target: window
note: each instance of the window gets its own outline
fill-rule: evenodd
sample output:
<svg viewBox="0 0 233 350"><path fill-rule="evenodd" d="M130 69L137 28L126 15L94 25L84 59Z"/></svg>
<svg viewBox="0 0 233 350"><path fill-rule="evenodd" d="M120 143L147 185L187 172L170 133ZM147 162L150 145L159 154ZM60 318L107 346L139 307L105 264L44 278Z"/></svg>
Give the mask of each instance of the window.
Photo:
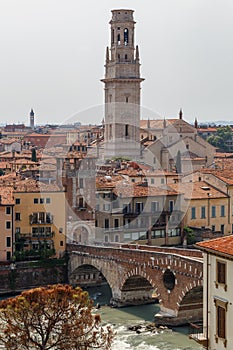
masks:
<svg viewBox="0 0 233 350"><path fill-rule="evenodd" d="M123 212L124 214L132 212L131 211L131 205L129 204L124 204L123 207Z"/></svg>
<svg viewBox="0 0 233 350"><path fill-rule="evenodd" d="M217 306L217 336L225 339L225 328L226 314L226 310L220 306Z"/></svg>
<svg viewBox="0 0 233 350"><path fill-rule="evenodd" d="M217 284L219 283L220 284L226 284L226 263L219 261L217 261ZM215 285L217 286L219 285Z"/></svg>
<svg viewBox="0 0 233 350"><path fill-rule="evenodd" d="M222 235L224 235L224 224L221 224L220 229Z"/></svg>
<svg viewBox="0 0 233 350"><path fill-rule="evenodd" d="M214 301L216 309L216 342L218 342L218 338L225 339L224 345L226 348L226 315L228 303L228 301L222 298L221 299L216 297L215 296Z"/></svg>
<svg viewBox="0 0 233 350"><path fill-rule="evenodd" d="M174 208L174 202L175 201L171 200L169 202L169 211L172 212Z"/></svg>
<svg viewBox="0 0 233 350"><path fill-rule="evenodd" d="M105 234L104 239L105 243L108 243L108 236L106 235Z"/></svg>
<svg viewBox="0 0 233 350"><path fill-rule="evenodd" d="M50 204L51 203L51 199L50 198L46 198L46 204Z"/></svg>
<svg viewBox="0 0 233 350"><path fill-rule="evenodd" d="M6 209L6 213L7 215L11 214L11 207L7 206Z"/></svg>
<svg viewBox="0 0 233 350"><path fill-rule="evenodd" d="M129 126L127 123L125 126L125 136L128 137L129 135Z"/></svg>
<svg viewBox="0 0 233 350"><path fill-rule="evenodd" d="M143 203L141 202L137 202L136 205L136 213L141 213L143 210Z"/></svg>
<svg viewBox="0 0 233 350"><path fill-rule="evenodd" d="M154 213L158 211L159 211L159 202L155 201L156 202L152 202L151 205L151 212Z"/></svg>
<svg viewBox="0 0 233 350"><path fill-rule="evenodd" d="M115 235L115 242L119 242L119 236L117 235Z"/></svg>
<svg viewBox="0 0 233 350"><path fill-rule="evenodd" d="M59 229L59 233L63 233L63 228L60 227Z"/></svg>
<svg viewBox="0 0 233 350"><path fill-rule="evenodd" d="M15 234L20 234L20 227L16 227L15 230Z"/></svg>
<svg viewBox="0 0 233 350"><path fill-rule="evenodd" d="M128 57L127 53L126 55L125 53L125 61L127 61Z"/></svg>
<svg viewBox="0 0 233 350"><path fill-rule="evenodd" d="M11 229L11 221L6 221L6 229Z"/></svg>
<svg viewBox="0 0 233 350"><path fill-rule="evenodd" d="M61 247L65 244L64 243L63 241L60 241L60 245Z"/></svg>
<svg viewBox="0 0 233 350"><path fill-rule="evenodd" d="M44 204L44 198L40 198L40 204Z"/></svg>
<svg viewBox="0 0 233 350"><path fill-rule="evenodd" d="M39 203L39 199L38 198L34 198L34 204L38 204Z"/></svg>
<svg viewBox="0 0 233 350"><path fill-rule="evenodd" d="M129 42L129 31L126 27L124 30L124 45L127 46Z"/></svg>
<svg viewBox="0 0 233 350"><path fill-rule="evenodd" d="M215 218L216 216L216 206L212 206L212 218Z"/></svg>
<svg viewBox="0 0 233 350"><path fill-rule="evenodd" d="M205 207L201 207L201 217L202 219L206 218L206 209L205 211L206 208Z"/></svg>
<svg viewBox="0 0 233 350"><path fill-rule="evenodd" d="M112 29L111 34L111 42L113 45L114 41L114 29Z"/></svg>
<svg viewBox="0 0 233 350"><path fill-rule="evenodd" d="M108 229L109 227L109 219L105 219L105 229Z"/></svg>
<svg viewBox="0 0 233 350"><path fill-rule="evenodd" d="M121 41L120 36L120 34L118 34L117 37L117 42L119 46L120 44L120 39Z"/></svg>
<svg viewBox="0 0 233 350"><path fill-rule="evenodd" d="M16 198L15 200L15 204L20 204L20 198Z"/></svg>
<svg viewBox="0 0 233 350"><path fill-rule="evenodd" d="M21 214L17 212L16 214L15 212L15 219L16 221L20 221L21 219Z"/></svg>
<svg viewBox="0 0 233 350"><path fill-rule="evenodd" d="M223 205L221 205L221 217L224 217L225 215L225 206Z"/></svg>
<svg viewBox="0 0 233 350"><path fill-rule="evenodd" d="M130 102L129 101L129 97L126 97L125 100L126 103Z"/></svg>
<svg viewBox="0 0 233 350"><path fill-rule="evenodd" d="M79 186L82 190L83 186L83 178L79 178Z"/></svg>
<svg viewBox="0 0 233 350"><path fill-rule="evenodd" d="M165 182L163 177L161 180L161 184L164 184Z"/></svg>
<svg viewBox="0 0 233 350"><path fill-rule="evenodd" d="M11 247L11 237L6 237L6 247L9 247L7 248Z"/></svg>
<svg viewBox="0 0 233 350"><path fill-rule="evenodd" d="M7 251L9 252L6 252L6 258L7 260L11 260L11 252Z"/></svg>
<svg viewBox="0 0 233 350"><path fill-rule="evenodd" d="M191 209L191 219L196 219L196 209L197 208L193 207Z"/></svg>
<svg viewBox="0 0 233 350"><path fill-rule="evenodd" d="M119 226L119 219L114 219L114 227L116 230Z"/></svg>
<svg viewBox="0 0 233 350"><path fill-rule="evenodd" d="M214 233L215 230L215 225L211 225L213 226L211 228Z"/></svg>

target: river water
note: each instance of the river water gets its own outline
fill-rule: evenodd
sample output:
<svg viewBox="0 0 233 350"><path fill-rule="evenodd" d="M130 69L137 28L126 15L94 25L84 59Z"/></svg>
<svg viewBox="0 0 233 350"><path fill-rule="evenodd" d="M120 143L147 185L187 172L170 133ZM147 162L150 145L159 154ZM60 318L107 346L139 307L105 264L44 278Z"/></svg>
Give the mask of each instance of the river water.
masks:
<svg viewBox="0 0 233 350"><path fill-rule="evenodd" d="M112 324L114 329L117 333L112 348L112 350L160 350L200 350L204 349L194 341L188 338L188 327L177 327L173 329L168 329L160 330L156 333L149 332L145 332L138 334L134 331L129 331L128 327L133 325L142 324L144 321L153 322L153 317L159 310L159 306L155 304L118 308L112 308L105 305L109 303L111 292L107 286L100 286L102 287L88 288L87 290L91 298L102 307L97 311L100 313L103 323Z"/></svg>

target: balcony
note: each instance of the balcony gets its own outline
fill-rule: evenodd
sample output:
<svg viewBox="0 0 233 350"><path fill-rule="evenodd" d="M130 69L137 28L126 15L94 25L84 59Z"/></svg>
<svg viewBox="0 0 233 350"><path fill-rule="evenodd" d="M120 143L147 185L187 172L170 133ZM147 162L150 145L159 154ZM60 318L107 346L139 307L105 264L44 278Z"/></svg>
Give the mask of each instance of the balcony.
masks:
<svg viewBox="0 0 233 350"><path fill-rule="evenodd" d="M190 331L189 338L195 341L199 344L205 348L209 347L208 346L208 342L206 328L204 328L201 326L191 323L190 322L190 326L189 333Z"/></svg>
<svg viewBox="0 0 233 350"><path fill-rule="evenodd" d="M49 215L47 214L43 216L45 217L39 217L38 215L32 214L29 217L29 221L30 225L36 224L36 225L53 224L53 215Z"/></svg>

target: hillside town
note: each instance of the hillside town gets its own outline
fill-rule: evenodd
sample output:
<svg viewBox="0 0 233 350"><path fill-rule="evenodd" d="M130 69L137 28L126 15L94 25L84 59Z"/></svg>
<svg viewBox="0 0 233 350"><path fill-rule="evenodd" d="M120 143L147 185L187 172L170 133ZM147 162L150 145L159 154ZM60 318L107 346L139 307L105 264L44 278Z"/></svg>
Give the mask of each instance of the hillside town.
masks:
<svg viewBox="0 0 233 350"><path fill-rule="evenodd" d="M233 131L232 125L222 126L204 125L196 119L191 124L187 122L185 112L181 108L173 118L154 118L140 114L140 89L144 80L141 76L139 47L134 44L134 25L133 10L112 10L110 47L106 47L104 84L105 94L105 114L98 125L82 125L79 120L69 124L58 125L52 124L38 125L36 111L29 109L28 124L6 124L0 128L0 279L2 283L0 289L2 294L47 283L49 276L41 278L35 273L28 284L28 279L17 281L15 271L37 261L39 267L49 261L70 270L62 275L57 273L55 280L61 282L67 281L66 273L72 282L87 285L108 279L104 273L106 266L88 270L87 266L92 265L87 256L100 260L111 259L125 270L127 258L132 264L140 263L140 267L128 271L123 285L110 276L112 290L117 290L113 296L115 305L130 305L150 302L154 292L160 303L164 318L176 318L192 324L193 330L190 337L209 350L233 349L233 338L230 331L233 298L231 285L233 246ZM155 289L149 269L156 269L165 275L161 278L166 295L163 299ZM175 294L179 287L178 274L184 277L184 286ZM191 321L203 320L203 328L196 327ZM81 256L84 262L76 261L76 255ZM80 268L77 273L74 266L75 262ZM200 300L200 293L203 284L203 296ZM70 257L71 261L68 268L66 264ZM124 257L124 249L130 252ZM140 273L142 266L145 272Z"/></svg>

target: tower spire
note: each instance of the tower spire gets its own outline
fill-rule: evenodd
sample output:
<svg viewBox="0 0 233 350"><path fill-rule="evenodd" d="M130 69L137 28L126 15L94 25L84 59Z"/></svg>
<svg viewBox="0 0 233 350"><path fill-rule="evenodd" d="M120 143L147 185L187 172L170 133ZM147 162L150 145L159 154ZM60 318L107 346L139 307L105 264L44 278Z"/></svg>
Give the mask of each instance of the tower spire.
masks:
<svg viewBox="0 0 233 350"><path fill-rule="evenodd" d="M34 129L34 112L32 108L31 107L30 116L30 127L33 131Z"/></svg>
<svg viewBox="0 0 233 350"><path fill-rule="evenodd" d="M198 123L197 118L195 118L194 125L194 126L197 130L198 126Z"/></svg>
<svg viewBox="0 0 233 350"><path fill-rule="evenodd" d="M136 47L136 61L139 61L140 60L139 55L139 48L137 44Z"/></svg>
<svg viewBox="0 0 233 350"><path fill-rule="evenodd" d="M179 119L182 120L183 114L182 107L179 112Z"/></svg>
<svg viewBox="0 0 233 350"><path fill-rule="evenodd" d="M106 63L110 62L109 61L109 48L107 45L106 52Z"/></svg>

